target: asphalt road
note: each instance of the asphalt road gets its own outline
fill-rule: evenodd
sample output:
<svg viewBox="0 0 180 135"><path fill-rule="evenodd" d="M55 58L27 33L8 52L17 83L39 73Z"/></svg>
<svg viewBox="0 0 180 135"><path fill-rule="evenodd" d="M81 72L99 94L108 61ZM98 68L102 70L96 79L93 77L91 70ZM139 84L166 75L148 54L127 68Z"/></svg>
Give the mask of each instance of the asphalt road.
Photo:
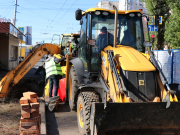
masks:
<svg viewBox="0 0 180 135"><path fill-rule="evenodd" d="M46 121L47 131L47 135L80 135L79 131L78 130L77 120L77 116L75 111L70 111L69 105L63 104L65 103L60 103L56 112L51 112L47 110L46 113Z"/></svg>

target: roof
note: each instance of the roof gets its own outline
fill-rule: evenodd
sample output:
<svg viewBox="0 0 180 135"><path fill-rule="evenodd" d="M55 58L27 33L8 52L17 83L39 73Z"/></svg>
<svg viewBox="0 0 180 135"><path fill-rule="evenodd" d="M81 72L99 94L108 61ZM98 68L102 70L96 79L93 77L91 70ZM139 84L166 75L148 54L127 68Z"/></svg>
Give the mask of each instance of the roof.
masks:
<svg viewBox="0 0 180 135"><path fill-rule="evenodd" d="M85 10L82 14L88 13L89 12L102 11L107 11L113 14L115 14L115 10L111 10L100 8L92 8ZM142 14L142 11L138 10L126 10L128 11L122 10L118 10L118 14L125 14L133 12L138 12Z"/></svg>
<svg viewBox="0 0 180 135"><path fill-rule="evenodd" d="M70 37L76 36L80 36L80 34L75 33L71 33L69 34L62 34L62 36L72 36Z"/></svg>

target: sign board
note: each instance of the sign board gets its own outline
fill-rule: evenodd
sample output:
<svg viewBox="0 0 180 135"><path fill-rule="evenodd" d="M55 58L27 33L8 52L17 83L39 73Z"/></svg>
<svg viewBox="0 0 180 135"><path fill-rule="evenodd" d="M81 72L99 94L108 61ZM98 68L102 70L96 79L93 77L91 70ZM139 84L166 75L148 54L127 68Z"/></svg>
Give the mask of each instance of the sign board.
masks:
<svg viewBox="0 0 180 135"><path fill-rule="evenodd" d="M12 19L0 18L0 22L12 22L10 23L14 24L14 20Z"/></svg>
<svg viewBox="0 0 180 135"><path fill-rule="evenodd" d="M24 27L18 27L18 30L22 32L24 35Z"/></svg>
<svg viewBox="0 0 180 135"><path fill-rule="evenodd" d="M163 16L159 16L159 24L162 25ZM155 16L154 15L153 19L154 17L153 24L155 24L154 19L155 21Z"/></svg>
<svg viewBox="0 0 180 135"><path fill-rule="evenodd" d="M148 25L149 32L150 31L157 31L158 29L158 27L154 25Z"/></svg>

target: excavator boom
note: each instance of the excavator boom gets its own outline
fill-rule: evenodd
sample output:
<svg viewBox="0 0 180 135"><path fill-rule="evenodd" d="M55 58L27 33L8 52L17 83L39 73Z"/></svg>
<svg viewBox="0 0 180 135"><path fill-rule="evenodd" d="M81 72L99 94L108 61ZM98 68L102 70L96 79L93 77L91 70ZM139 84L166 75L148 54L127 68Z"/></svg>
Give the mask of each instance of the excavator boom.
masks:
<svg viewBox="0 0 180 135"><path fill-rule="evenodd" d="M55 54L59 54L60 52L59 47L52 44L42 44L44 45L39 45L35 46L31 53L13 70L8 72L5 76L0 82L0 98L7 96L12 87L13 86L17 84L30 69L45 55L49 53Z"/></svg>

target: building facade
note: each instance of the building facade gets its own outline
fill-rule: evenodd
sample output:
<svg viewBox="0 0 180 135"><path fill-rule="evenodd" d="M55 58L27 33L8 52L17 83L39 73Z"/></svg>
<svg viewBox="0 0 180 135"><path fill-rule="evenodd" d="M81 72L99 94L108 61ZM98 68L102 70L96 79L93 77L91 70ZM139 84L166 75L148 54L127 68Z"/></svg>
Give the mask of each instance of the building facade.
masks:
<svg viewBox="0 0 180 135"><path fill-rule="evenodd" d="M19 52L19 43L21 43L25 41L25 35L18 30L12 23L8 22L1 22L0 25L0 63L4 65L6 70L13 70L19 63L18 50Z"/></svg>
<svg viewBox="0 0 180 135"><path fill-rule="evenodd" d="M118 10L119 8L119 2L118 1L114 1L102 0L104 1L100 1L97 5L98 8L102 8L110 10L113 10L113 6L114 4L117 8Z"/></svg>
<svg viewBox="0 0 180 135"><path fill-rule="evenodd" d="M100 1L97 5L97 7L106 9L113 10L113 5L114 5L120 10L137 10L142 9L143 11L143 13L147 13L147 10L145 2L143 2L140 0L124 0L114 1L102 0L104 1Z"/></svg>

